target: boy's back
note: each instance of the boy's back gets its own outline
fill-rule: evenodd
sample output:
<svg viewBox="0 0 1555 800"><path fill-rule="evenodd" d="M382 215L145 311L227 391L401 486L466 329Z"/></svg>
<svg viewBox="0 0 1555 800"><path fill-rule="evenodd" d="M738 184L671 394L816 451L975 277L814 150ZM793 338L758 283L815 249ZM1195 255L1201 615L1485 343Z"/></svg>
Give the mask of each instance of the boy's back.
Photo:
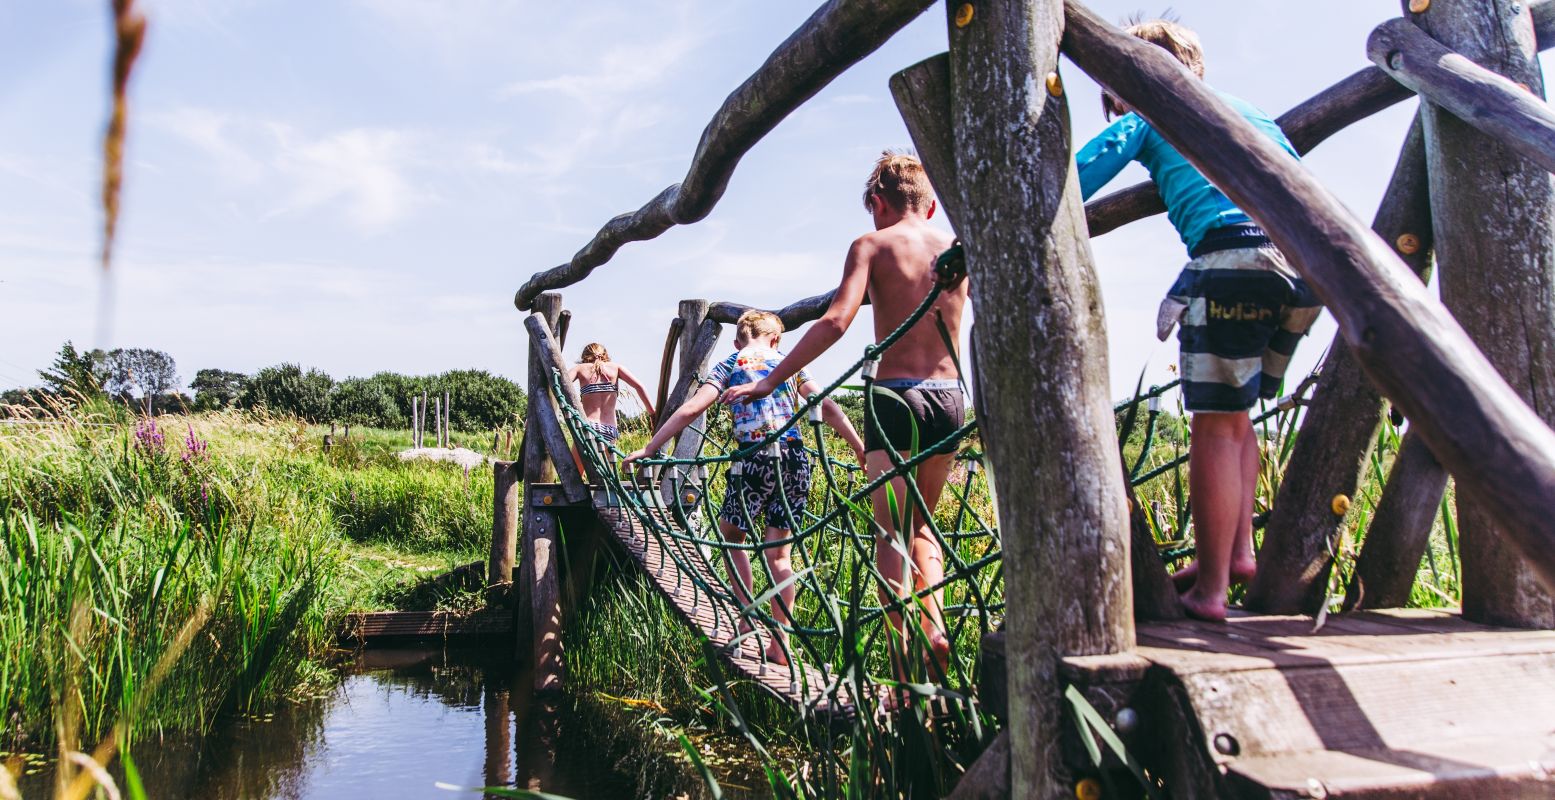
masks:
<svg viewBox="0 0 1555 800"><path fill-rule="evenodd" d="M861 237L854 245L869 264L868 294L873 308L875 341L881 341L899 326L921 303L935 284L934 260L954 242L951 235L915 218L909 218ZM940 314L955 346L959 347L959 331L968 289L965 281L941 294L926 317L906 333L904 337L882 355L878 378L956 379L958 375L954 355L948 351L933 319L936 311Z"/></svg>

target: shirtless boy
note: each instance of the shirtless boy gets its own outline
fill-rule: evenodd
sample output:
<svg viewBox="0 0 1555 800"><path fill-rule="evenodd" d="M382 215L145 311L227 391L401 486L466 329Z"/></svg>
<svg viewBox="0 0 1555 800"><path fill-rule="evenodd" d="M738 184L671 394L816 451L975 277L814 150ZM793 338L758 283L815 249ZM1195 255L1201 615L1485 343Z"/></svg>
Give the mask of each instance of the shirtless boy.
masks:
<svg viewBox="0 0 1555 800"><path fill-rule="evenodd" d="M758 383L732 387L723 394L726 402L768 395L839 340L852 323L867 293L873 307L876 342L882 340L911 314L935 285L935 259L953 244L953 236L929 224L937 206L921 162L914 156L887 152L881 155L866 183L863 199L876 230L855 240L848 251L841 280L827 313L817 321L774 371ZM960 324L968 293L964 280L938 296L934 309L882 355L875 386L889 389L906 400L908 409L889 396L874 395L872 402L885 439L872 427L865 430L866 469L872 478L890 471L893 466L888 447L904 458L912 457L913 424L922 447L941 441L964 423L965 404L956 366L959 355L948 351L931 317L940 314L953 342L959 343ZM944 556L927 523L910 503L905 482L899 478L888 482L892 492L906 508L906 524L898 531L884 485L872 498L877 529L876 552L878 568L899 600L942 581ZM917 470L916 484L928 509L935 509L952 464L953 453L940 453L925 460ZM942 673L948 665L949 646L941 611L942 591L922 598L929 619L921 626ZM904 577L903 551L912 559L913 581ZM890 616L899 635L906 637L900 612Z"/></svg>

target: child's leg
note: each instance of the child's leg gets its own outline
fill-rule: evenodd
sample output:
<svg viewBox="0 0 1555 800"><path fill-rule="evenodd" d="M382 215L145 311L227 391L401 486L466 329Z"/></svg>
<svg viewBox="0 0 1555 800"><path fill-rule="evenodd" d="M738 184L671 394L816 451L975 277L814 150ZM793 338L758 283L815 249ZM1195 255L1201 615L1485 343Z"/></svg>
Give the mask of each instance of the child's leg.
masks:
<svg viewBox="0 0 1555 800"><path fill-rule="evenodd" d="M914 505L913 512L915 527L911 548L911 553L915 571L914 589L921 591L938 584L944 579L944 556L939 542L927 522ZM922 628L932 650L936 664L941 673L940 678L948 667L950 647L943 618L943 589L941 587L922 599L929 616ZM952 455L936 455L921 464L917 473L916 483L926 508L932 513L937 506L953 462Z"/></svg>
<svg viewBox="0 0 1555 800"><path fill-rule="evenodd" d="M876 565L885 583L878 592L882 603L891 603L905 597L912 582L905 580L905 557L908 546L903 543L892 515L893 502L898 512L905 507L906 491L905 482L899 477L876 489L872 496L873 515L875 523ZM905 673L900 660L904 630L901 611L890 611L887 616L893 633L888 639L897 676L904 679ZM866 474L872 480L890 471L893 467L888 453L882 449L866 453Z"/></svg>
<svg viewBox="0 0 1555 800"><path fill-rule="evenodd" d="M772 601L772 615L778 624L773 641L766 648L767 660L780 664L788 663L786 648L789 636L783 626L792 626L792 611L796 596L796 585L788 581L793 575L791 557L791 543L769 548L763 551L774 585L782 587ZM768 527L766 531L766 542L772 542L788 538L791 533L788 529Z"/></svg>
<svg viewBox="0 0 1555 800"><path fill-rule="evenodd" d="M744 549L724 548L724 554L734 579L736 599L743 605L749 605L753 600L752 590L753 582L752 570L748 554ZM728 520L719 519L719 529L724 541L736 544L743 544L747 538L745 532ZM739 622L738 630L743 633L752 629L748 618L742 616Z"/></svg>
<svg viewBox="0 0 1555 800"><path fill-rule="evenodd" d="M1253 434L1245 437L1241 465L1241 478L1244 484L1243 491L1246 500L1245 513L1239 522L1229 562L1229 585L1234 586L1249 582L1257 571L1252 534L1252 501L1256 494L1260 458L1257 436ZM1174 585L1179 594L1192 588L1196 582L1200 566L1200 561L1196 560L1171 575ZM1197 527L1197 514L1194 521Z"/></svg>
<svg viewBox="0 0 1555 800"><path fill-rule="evenodd" d="M1246 440L1253 432L1246 413L1199 412L1193 415L1191 426L1192 435L1189 459L1190 485L1198 567L1194 584L1181 598L1189 616L1210 620L1224 620L1233 548L1245 518L1250 514L1249 484L1245 472Z"/></svg>

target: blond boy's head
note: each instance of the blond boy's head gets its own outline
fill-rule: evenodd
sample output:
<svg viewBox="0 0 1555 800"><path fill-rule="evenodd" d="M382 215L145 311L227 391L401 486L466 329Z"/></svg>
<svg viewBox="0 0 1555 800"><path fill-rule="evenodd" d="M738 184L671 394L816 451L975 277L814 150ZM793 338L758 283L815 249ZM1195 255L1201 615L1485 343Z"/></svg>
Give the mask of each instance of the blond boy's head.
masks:
<svg viewBox="0 0 1555 800"><path fill-rule="evenodd" d="M1203 48L1198 36L1193 30L1170 18L1159 18L1147 20L1134 19L1125 23L1124 32L1165 50L1186 67L1196 76L1203 79L1205 71ZM1122 103L1105 92L1102 98L1104 111L1108 118L1127 112Z"/></svg>
<svg viewBox="0 0 1555 800"><path fill-rule="evenodd" d="M784 329L783 323L777 315L767 311L755 310L748 310L739 317L736 323L736 346L742 348L757 340L766 340L770 346L776 346L779 342Z"/></svg>
<svg viewBox="0 0 1555 800"><path fill-rule="evenodd" d="M865 186L862 200L866 208L872 210L872 197L879 197L892 209L901 213L916 211L926 213L933 201L933 191L921 161L914 155L886 150L877 160Z"/></svg>

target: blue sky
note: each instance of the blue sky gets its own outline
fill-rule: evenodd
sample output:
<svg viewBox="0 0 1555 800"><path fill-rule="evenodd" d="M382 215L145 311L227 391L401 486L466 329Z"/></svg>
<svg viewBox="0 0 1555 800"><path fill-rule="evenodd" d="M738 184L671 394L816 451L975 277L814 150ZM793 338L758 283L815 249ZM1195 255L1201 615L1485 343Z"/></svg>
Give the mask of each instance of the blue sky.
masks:
<svg viewBox="0 0 1555 800"><path fill-rule="evenodd" d="M108 291L111 324L99 325L97 180L106 97L108 32L104 1L51 0L0 4L0 385L29 385L65 338L82 345L153 347L173 354L186 381L205 366L250 372L285 360L322 368L339 378L388 370L417 374L469 366L521 377L526 342L512 293L530 273L566 261L611 215L635 209L684 174L701 131L718 105L815 6L802 2L644 0L561 3L485 0L144 0L152 26L132 87L132 114L118 259ZM911 144L886 90L889 74L945 48L945 9L938 5L785 121L741 163L722 202L706 221L621 250L615 260L564 294L574 317L568 351L597 339L641 376L656 374L664 332L679 299L693 297L775 306L834 286L848 242L869 228L858 190L879 150ZM1205 40L1209 82L1277 114L1363 65L1366 34L1399 9L1394 1L1307 3L1175 1L1172 7ZM1154 308L1185 257L1173 231L1160 216L1094 240L1106 300L1113 396L1128 394L1142 369L1161 380L1176 348L1153 338ZM1334 137L1306 163L1355 212L1369 222L1414 107L1413 100ZM1065 63L1077 145L1103 125L1095 85ZM816 375L831 376L861 353L870 326L861 323L817 366ZM1326 319L1303 346L1298 368L1310 367L1334 333ZM1093 7L1114 20L1139 9L1138 2L1096 1ZM1142 178L1135 167L1112 188Z"/></svg>

